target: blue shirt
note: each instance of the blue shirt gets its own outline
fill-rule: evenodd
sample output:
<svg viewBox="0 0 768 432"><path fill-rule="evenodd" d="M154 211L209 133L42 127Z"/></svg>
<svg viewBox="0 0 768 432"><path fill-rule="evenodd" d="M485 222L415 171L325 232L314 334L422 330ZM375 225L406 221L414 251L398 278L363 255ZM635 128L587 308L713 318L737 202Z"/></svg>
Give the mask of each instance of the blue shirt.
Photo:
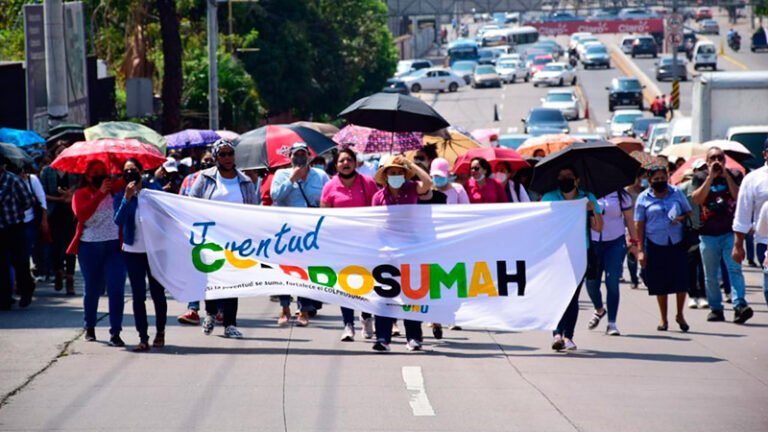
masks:
<svg viewBox="0 0 768 432"><path fill-rule="evenodd" d="M279 169L275 174L271 186L270 193L274 206L295 207L319 207L321 194L324 186L330 179L325 172L319 169L314 168L310 168L306 180L301 180L295 183L289 181L294 168Z"/></svg>
<svg viewBox="0 0 768 432"><path fill-rule="evenodd" d="M651 188L646 189L638 196L635 209L634 220L645 222L645 238L655 244L664 246L679 243L683 238L684 223L672 224L672 219L692 211L690 204L681 190L668 184L668 193L663 197L655 197Z"/></svg>
<svg viewBox="0 0 768 432"><path fill-rule="evenodd" d="M595 196L591 192L587 192L577 188L576 200L586 198L593 203L596 213L602 213L602 210ZM541 200L542 202L565 201L566 199L560 190L554 190L544 194ZM585 232L587 247L589 249L590 241L590 229L589 218L587 218L587 227L585 227Z"/></svg>

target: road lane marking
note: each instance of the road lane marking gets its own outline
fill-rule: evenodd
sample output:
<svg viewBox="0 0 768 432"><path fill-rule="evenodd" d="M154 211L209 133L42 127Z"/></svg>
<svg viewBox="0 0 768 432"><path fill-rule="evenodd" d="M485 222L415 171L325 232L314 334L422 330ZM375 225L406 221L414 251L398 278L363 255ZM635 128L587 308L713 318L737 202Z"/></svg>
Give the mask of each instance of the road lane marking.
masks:
<svg viewBox="0 0 768 432"><path fill-rule="evenodd" d="M404 366L402 369L402 377L407 389L411 394L411 398L409 402L414 416L435 416L435 413L431 405L427 396L423 377L421 371L421 367L415 366Z"/></svg>

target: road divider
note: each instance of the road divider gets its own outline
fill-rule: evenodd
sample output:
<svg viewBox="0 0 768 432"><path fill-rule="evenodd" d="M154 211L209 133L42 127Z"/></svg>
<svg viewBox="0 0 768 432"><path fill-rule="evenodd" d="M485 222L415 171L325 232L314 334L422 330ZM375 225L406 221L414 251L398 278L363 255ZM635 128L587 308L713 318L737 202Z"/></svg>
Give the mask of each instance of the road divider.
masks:
<svg viewBox="0 0 768 432"><path fill-rule="evenodd" d="M657 96L663 93L656 83L651 80L630 58L614 45L610 45L608 46L611 59L616 66L625 76L636 77L645 88L643 90L643 94L648 106L653 102L656 96Z"/></svg>
<svg viewBox="0 0 768 432"><path fill-rule="evenodd" d="M590 129L594 130L596 127L594 116L589 106L589 102L581 85L581 80L579 80L576 85L574 90L578 98L583 102L583 106L584 112L583 119L587 120L589 128Z"/></svg>

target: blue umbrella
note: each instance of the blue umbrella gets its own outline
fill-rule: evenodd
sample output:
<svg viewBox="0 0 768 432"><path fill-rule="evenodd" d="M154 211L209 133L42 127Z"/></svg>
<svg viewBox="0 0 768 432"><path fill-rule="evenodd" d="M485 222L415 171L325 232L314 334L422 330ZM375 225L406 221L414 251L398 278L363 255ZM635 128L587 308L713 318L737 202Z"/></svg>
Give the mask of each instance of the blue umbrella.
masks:
<svg viewBox="0 0 768 432"><path fill-rule="evenodd" d="M45 144L45 139L34 131L14 129L10 128L0 128L0 142L3 142L13 144L19 147L23 147L35 144Z"/></svg>
<svg viewBox="0 0 768 432"><path fill-rule="evenodd" d="M172 134L166 136L168 149L179 149L193 147L201 147L210 145L222 137L214 131L210 130L188 129Z"/></svg>

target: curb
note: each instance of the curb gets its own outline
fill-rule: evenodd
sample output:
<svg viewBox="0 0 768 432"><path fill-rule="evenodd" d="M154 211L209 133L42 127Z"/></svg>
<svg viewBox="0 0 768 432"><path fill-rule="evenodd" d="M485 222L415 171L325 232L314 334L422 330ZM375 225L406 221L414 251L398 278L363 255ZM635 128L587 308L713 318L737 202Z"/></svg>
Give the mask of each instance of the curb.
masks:
<svg viewBox="0 0 768 432"><path fill-rule="evenodd" d="M640 80L641 84L645 86L643 90L643 94L648 106L653 102L656 96L663 93L656 83L650 80L650 78L622 52L612 44L609 47L610 55L617 68L626 76L636 77Z"/></svg>
<svg viewBox="0 0 768 432"><path fill-rule="evenodd" d="M586 115L587 119L588 126L590 130L594 131L597 127L591 107L585 93L584 92L581 83L581 79L579 79L575 87L575 91L577 95L584 103L584 116L581 117L582 121Z"/></svg>

